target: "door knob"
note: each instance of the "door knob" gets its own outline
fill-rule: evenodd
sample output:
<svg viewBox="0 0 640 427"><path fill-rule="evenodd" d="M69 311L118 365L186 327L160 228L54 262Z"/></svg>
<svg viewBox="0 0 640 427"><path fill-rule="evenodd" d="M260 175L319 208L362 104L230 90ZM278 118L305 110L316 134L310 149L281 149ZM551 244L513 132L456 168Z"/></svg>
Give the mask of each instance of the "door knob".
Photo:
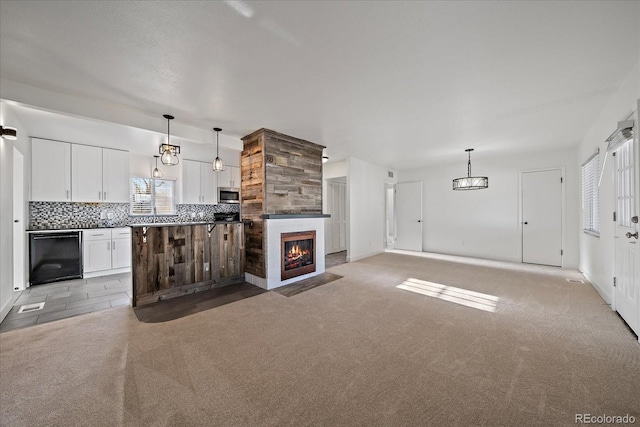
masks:
<svg viewBox="0 0 640 427"><path fill-rule="evenodd" d="M14 220L14 223L18 223L20 221L18 220Z"/></svg>
<svg viewBox="0 0 640 427"><path fill-rule="evenodd" d="M627 238L630 238L635 237L633 238L638 239L638 232L633 233L629 232L627 232L626 235Z"/></svg>
<svg viewBox="0 0 640 427"><path fill-rule="evenodd" d="M418 220L419 223L421 223L421 220Z"/></svg>
<svg viewBox="0 0 640 427"><path fill-rule="evenodd" d="M525 225L528 225L528 222L524 222Z"/></svg>

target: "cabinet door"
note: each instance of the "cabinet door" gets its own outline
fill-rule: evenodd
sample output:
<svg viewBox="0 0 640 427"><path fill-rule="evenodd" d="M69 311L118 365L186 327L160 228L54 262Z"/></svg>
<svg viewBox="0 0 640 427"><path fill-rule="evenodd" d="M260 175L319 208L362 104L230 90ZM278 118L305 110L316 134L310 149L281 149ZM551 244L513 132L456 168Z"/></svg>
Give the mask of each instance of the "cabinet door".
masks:
<svg viewBox="0 0 640 427"><path fill-rule="evenodd" d="M125 268L131 268L131 240L129 236L124 238L116 238L112 239L112 269Z"/></svg>
<svg viewBox="0 0 640 427"><path fill-rule="evenodd" d="M226 166L224 171L218 172L217 171L218 177L218 186L221 187L225 188L232 187L231 182L231 168L232 167Z"/></svg>
<svg viewBox="0 0 640 427"><path fill-rule="evenodd" d="M129 152L117 150L103 148L102 155L102 175L103 201L108 202L128 203L130 194L129 181L130 170L129 163Z"/></svg>
<svg viewBox="0 0 640 427"><path fill-rule="evenodd" d="M83 269L84 273L87 273L111 269L111 239L106 240L84 240L83 247Z"/></svg>
<svg viewBox="0 0 640 427"><path fill-rule="evenodd" d="M201 183L200 172L200 164L201 162L189 160L182 160L183 165L182 166L183 175L182 186L182 199L184 204L198 204L202 203Z"/></svg>
<svg viewBox="0 0 640 427"><path fill-rule="evenodd" d="M31 171L32 179L31 200L36 201L71 201L71 149L69 143L32 138L32 148Z"/></svg>
<svg viewBox="0 0 640 427"><path fill-rule="evenodd" d="M241 181L240 168L233 166L231 166L228 168L230 172L230 187L237 188L241 187Z"/></svg>
<svg viewBox="0 0 640 427"><path fill-rule="evenodd" d="M219 173L212 170L212 165L208 163L201 163L202 192L203 194L203 203L208 204L213 204L217 203L217 197L218 177Z"/></svg>
<svg viewBox="0 0 640 427"><path fill-rule="evenodd" d="M77 202L98 202L103 201L102 176L102 148L97 147L73 144L71 148L72 158L72 201Z"/></svg>

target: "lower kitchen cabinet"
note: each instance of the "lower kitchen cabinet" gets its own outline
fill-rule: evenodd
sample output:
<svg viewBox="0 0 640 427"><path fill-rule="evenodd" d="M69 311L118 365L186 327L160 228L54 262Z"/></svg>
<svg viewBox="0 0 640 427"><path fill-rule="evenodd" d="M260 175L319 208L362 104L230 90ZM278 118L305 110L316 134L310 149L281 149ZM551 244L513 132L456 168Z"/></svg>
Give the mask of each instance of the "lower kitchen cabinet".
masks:
<svg viewBox="0 0 640 427"><path fill-rule="evenodd" d="M83 277L93 277L126 272L130 271L131 263L131 230L128 228L101 229L87 230L83 231Z"/></svg>

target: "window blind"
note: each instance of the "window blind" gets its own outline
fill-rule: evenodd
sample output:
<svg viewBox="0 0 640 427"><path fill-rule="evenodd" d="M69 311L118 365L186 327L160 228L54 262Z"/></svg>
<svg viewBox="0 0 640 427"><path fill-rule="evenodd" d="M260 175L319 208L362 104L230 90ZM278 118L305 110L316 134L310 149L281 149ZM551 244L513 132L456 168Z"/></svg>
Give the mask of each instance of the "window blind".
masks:
<svg viewBox="0 0 640 427"><path fill-rule="evenodd" d="M176 213L175 198L175 182L171 180L131 177L131 198L130 211L131 215L153 215L155 205L157 215L172 215Z"/></svg>
<svg viewBox="0 0 640 427"><path fill-rule="evenodd" d="M600 208L599 199L599 191L598 182L600 162L599 161L599 151L598 151L588 159L582 166L582 199L583 221L583 231L592 234L599 236L600 230L600 223L599 212Z"/></svg>

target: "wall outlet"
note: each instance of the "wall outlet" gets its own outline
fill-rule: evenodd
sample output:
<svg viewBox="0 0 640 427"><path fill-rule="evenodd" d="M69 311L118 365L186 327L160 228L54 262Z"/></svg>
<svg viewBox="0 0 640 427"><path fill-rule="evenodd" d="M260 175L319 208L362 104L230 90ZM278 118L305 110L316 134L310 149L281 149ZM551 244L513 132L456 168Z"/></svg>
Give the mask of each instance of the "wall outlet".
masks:
<svg viewBox="0 0 640 427"><path fill-rule="evenodd" d="M195 219L196 217L196 213L194 212L192 212L190 213L191 219Z"/></svg>
<svg viewBox="0 0 640 427"><path fill-rule="evenodd" d="M205 272L208 272L210 268L210 264L207 262L208 263L204 263L204 268Z"/></svg>
<svg viewBox="0 0 640 427"><path fill-rule="evenodd" d="M106 219L106 212L102 211L100 213L100 219Z"/></svg>
<svg viewBox="0 0 640 427"><path fill-rule="evenodd" d="M114 213L112 212L108 212L107 214L107 218L109 219L113 219L114 217Z"/></svg>
<svg viewBox="0 0 640 427"><path fill-rule="evenodd" d="M204 213L202 212L198 212L198 216L201 220L204 216Z"/></svg>

